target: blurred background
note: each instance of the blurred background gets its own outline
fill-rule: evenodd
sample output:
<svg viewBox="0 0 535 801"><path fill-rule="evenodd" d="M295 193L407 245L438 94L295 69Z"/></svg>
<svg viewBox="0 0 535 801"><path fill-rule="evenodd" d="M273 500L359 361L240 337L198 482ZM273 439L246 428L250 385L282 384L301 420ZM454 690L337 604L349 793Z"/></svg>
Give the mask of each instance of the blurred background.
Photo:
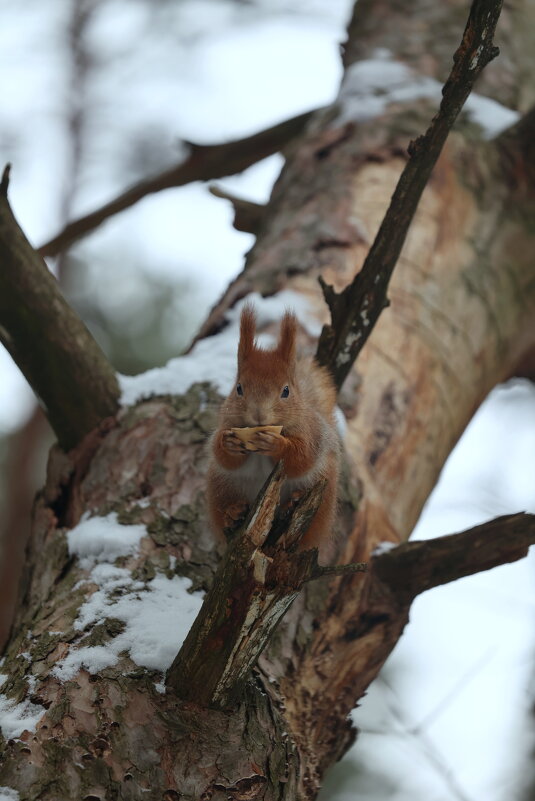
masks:
<svg viewBox="0 0 535 801"><path fill-rule="evenodd" d="M352 4L346 0L65 0L0 1L0 77L1 83L0 160L13 162L10 190L11 205L29 240L37 247L49 239L68 221L105 203L131 184L179 162L186 140L208 145L242 137L334 100L341 76L339 50ZM416 601L407 631L353 718L360 731L356 745L328 775L322 801L372 800L427 801L535 801L535 647L535 555L529 559L431 591ZM239 272L254 237L233 230L231 205L212 196L204 183L157 193L111 219L61 257L48 261L69 298L120 373L135 374L179 354L230 279ZM503 513L535 509L535 387L527 381L516 381L495 390L477 414L450 459L414 533L419 539L457 531ZM47 452L53 438L28 386L7 353L0 346L0 534L4 560L11 558L4 543L24 540L33 496L44 479ZM239 175L216 182L223 189L257 202L266 202L283 160L274 155Z"/></svg>

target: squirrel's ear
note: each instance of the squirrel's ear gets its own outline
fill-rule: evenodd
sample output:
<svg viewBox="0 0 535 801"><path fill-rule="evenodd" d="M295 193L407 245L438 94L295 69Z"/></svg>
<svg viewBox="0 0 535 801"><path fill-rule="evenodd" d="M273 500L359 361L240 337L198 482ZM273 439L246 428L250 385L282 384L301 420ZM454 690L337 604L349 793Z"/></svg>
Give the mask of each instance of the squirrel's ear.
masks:
<svg viewBox="0 0 535 801"><path fill-rule="evenodd" d="M239 366L254 350L254 339L256 331L256 317L254 308L252 304L248 303L242 309L240 321L240 337L238 351L238 362Z"/></svg>
<svg viewBox="0 0 535 801"><path fill-rule="evenodd" d="M282 319L277 350L281 357L286 363L291 364L295 361L296 352L297 318L292 312L286 312Z"/></svg>

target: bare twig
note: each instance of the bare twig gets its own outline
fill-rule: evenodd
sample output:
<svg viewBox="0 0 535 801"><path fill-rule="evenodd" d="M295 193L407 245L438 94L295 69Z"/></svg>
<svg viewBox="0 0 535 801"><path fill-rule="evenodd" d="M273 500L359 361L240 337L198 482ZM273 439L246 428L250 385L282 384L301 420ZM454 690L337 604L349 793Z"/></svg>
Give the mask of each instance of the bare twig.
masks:
<svg viewBox="0 0 535 801"><path fill-rule="evenodd" d="M474 0L461 43L453 58L454 66L442 91L443 97L440 108L425 134L409 144L409 159L402 173L374 242L360 271L351 284L338 294L321 280L326 301L331 311L332 324L324 326L318 347L317 359L331 370L338 388L342 385L381 312L388 305L387 288L422 193L449 133L476 80L487 63L499 53L493 45L494 32L501 10L502 0Z"/></svg>
<svg viewBox="0 0 535 801"><path fill-rule="evenodd" d="M231 194L217 186L213 185L208 188L213 196L230 201L233 207L234 213L234 218L233 225L236 230L248 233L257 234L263 219L265 210L265 205L246 200Z"/></svg>
<svg viewBox="0 0 535 801"><path fill-rule="evenodd" d="M403 728L402 736L412 736L431 766L436 770L450 790L460 801L472 801L466 793L459 783L456 776L434 744L430 740L423 731L414 729L408 722L404 711L399 703L396 693L389 683L381 675L381 681L390 693L393 700L388 705L392 713L399 723ZM394 735L398 732L392 732Z"/></svg>
<svg viewBox="0 0 535 801"><path fill-rule="evenodd" d="M115 414L118 407L119 389L116 374L90 333L62 296L57 282L43 261L29 243L14 217L7 199L9 168L5 168L1 184L0 204L0 339L9 351L31 385L43 405L61 446L65 449L72 448L104 419Z"/></svg>
<svg viewBox="0 0 535 801"><path fill-rule="evenodd" d="M249 137L218 145L199 145L188 142L188 156L175 166L151 178L145 179L131 187L114 199L95 211L69 223L63 230L39 248L39 253L45 257L54 256L88 234L110 217L130 207L149 194L185 185L194 181L207 181L238 173L261 160L283 149L285 145L302 131L314 112L310 111L285 121Z"/></svg>

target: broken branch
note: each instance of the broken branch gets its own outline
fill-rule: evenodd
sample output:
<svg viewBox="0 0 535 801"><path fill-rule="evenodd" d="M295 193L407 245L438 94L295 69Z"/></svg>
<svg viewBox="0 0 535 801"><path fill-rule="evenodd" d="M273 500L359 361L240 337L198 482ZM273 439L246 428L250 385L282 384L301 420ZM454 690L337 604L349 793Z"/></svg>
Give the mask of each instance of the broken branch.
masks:
<svg viewBox="0 0 535 801"><path fill-rule="evenodd" d="M366 565L349 565L326 568L317 565L317 549L296 551L299 542L321 502L323 486L317 485L304 495L288 516L284 516L283 533L275 544L267 540L274 521L284 474L280 463L262 489L242 532L230 543L201 609L167 676L167 684L182 698L207 707L226 707L235 700L242 685L281 619L306 582L327 575L366 570Z"/></svg>

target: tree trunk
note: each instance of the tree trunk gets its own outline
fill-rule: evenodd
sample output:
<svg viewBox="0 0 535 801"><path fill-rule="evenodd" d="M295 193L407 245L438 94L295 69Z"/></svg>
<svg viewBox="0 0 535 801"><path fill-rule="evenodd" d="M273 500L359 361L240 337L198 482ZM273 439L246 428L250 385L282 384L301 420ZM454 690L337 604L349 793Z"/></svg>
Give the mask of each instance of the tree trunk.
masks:
<svg viewBox="0 0 535 801"><path fill-rule="evenodd" d="M129 654L119 653L116 663L92 674L82 666L66 681L51 672L81 645L94 647L111 642L121 629L112 617L83 632L75 624L81 607L96 587L87 581L91 568L69 556L65 533L86 511L96 516L117 512L122 522L146 524L148 533L139 550L120 563L148 586L157 575L187 575L195 588L208 588L221 557L207 526L204 500L205 440L215 421L218 393L208 384L193 385L184 396L152 398L123 411L91 433L68 455L52 450L46 487L37 500L19 611L2 671L10 675L2 691L40 716L35 730L5 743L0 783L16 789L22 799L238 799L314 799L325 769L342 755L355 736L346 717L379 670L403 630L414 592L399 587L373 550L380 541L406 541L450 451L490 388L514 373L535 345L535 306L532 160L525 126L488 142L468 123L452 135L424 194L389 289L390 307L382 315L341 393L340 402L346 417L345 461L338 529L338 562L371 561L370 573L323 579L308 586L289 609L235 705L212 710L155 687L162 675L138 666ZM341 290L359 269L381 221L404 163L408 140L426 128L432 106L426 101L396 102L373 120L353 122L341 104L351 91L352 65L381 46L426 74L444 78L461 33L467 9L462 3L389 5L358 0L345 51L346 85L339 103L315 115L288 155L244 270L211 313L200 335L214 334L225 325L225 312L252 290L268 297L286 288L307 300L308 331L327 321L318 275ZM535 51L523 39L535 27L534 11L526 2L502 12L502 54L478 88L524 111L533 102L532 67ZM302 330L303 348L313 350L313 339ZM421 583L416 592L438 583L436 579Z"/></svg>

